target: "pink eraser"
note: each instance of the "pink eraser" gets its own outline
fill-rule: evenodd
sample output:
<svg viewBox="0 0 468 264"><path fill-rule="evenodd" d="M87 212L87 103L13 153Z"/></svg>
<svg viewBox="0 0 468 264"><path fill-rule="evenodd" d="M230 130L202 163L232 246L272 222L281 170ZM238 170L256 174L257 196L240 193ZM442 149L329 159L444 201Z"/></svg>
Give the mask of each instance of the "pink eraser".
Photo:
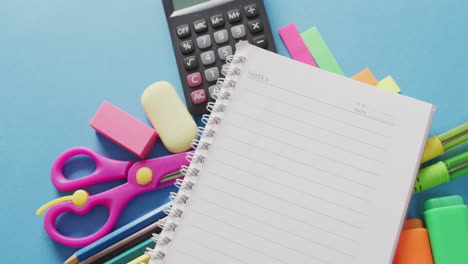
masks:
<svg viewBox="0 0 468 264"><path fill-rule="evenodd" d="M125 112L105 100L91 121L90 126L99 133L103 135L140 158L143 159L147 156L159 136L156 131L150 127L134 118Z"/></svg>
<svg viewBox="0 0 468 264"><path fill-rule="evenodd" d="M278 31L284 43L290 54L293 59L315 67L318 67L313 57L301 36L301 35L294 23L291 23L279 29Z"/></svg>

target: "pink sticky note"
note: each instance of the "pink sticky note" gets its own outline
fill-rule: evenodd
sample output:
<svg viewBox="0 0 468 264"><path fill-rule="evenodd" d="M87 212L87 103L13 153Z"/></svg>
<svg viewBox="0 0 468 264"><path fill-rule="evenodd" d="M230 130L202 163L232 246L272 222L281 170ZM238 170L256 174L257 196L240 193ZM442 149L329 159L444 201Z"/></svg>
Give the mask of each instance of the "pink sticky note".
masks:
<svg viewBox="0 0 468 264"><path fill-rule="evenodd" d="M156 141L158 137L158 135L154 129L139 121L110 103L106 101L104 101L91 121L90 126L98 132L132 153L142 159L146 158L146 157Z"/></svg>
<svg viewBox="0 0 468 264"><path fill-rule="evenodd" d="M313 57L302 38L300 33L294 23L291 23L279 29L278 31L284 43L290 54L293 59L315 67L318 67Z"/></svg>

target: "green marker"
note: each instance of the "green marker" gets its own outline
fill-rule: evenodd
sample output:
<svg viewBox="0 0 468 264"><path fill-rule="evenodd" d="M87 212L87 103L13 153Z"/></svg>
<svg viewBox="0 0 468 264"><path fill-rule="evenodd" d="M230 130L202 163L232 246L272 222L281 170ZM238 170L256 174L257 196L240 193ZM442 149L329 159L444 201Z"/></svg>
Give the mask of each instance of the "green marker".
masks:
<svg viewBox="0 0 468 264"><path fill-rule="evenodd" d="M431 199L425 202L425 213L424 213L426 225L428 230L434 259L434 262L438 264L464 264L468 263L468 208L464 203L463 198L459 196L451 196L439 198Z"/></svg>
<svg viewBox="0 0 468 264"><path fill-rule="evenodd" d="M417 179L414 189L414 193L418 193L428 189L432 188L441 184L446 183L458 177L468 174L468 151L453 157L439 162L427 167L420 170Z"/></svg>
<svg viewBox="0 0 468 264"><path fill-rule="evenodd" d="M468 123L463 123L465 124L459 126L444 133L440 135L429 138L426 144L421 163L431 160L437 157L442 155L446 151L457 146L462 144L468 140Z"/></svg>

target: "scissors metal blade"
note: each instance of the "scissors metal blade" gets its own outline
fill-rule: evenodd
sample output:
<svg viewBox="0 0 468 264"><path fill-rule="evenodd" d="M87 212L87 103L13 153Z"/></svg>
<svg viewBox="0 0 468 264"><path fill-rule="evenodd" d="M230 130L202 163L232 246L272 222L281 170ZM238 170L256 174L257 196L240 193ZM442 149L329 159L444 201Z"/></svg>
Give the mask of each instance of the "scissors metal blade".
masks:
<svg viewBox="0 0 468 264"><path fill-rule="evenodd" d="M162 183L170 181L184 176L180 171L176 171L174 172L173 172L164 176L161 180L160 182Z"/></svg>

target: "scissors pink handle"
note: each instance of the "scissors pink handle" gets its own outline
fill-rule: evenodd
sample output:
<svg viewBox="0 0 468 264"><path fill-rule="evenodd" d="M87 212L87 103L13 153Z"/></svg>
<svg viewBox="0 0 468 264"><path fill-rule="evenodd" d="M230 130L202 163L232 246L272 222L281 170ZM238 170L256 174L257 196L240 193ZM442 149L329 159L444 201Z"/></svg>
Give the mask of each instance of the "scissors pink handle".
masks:
<svg viewBox="0 0 468 264"><path fill-rule="evenodd" d="M116 195L113 191L119 189L119 191L125 192L126 186L123 185L108 191L95 195L89 197L88 200L84 206L75 206L71 200L51 207L45 215L44 222L45 229L51 238L60 243L68 246L79 247L90 244L108 234L116 224L121 212L128 203L135 195L135 193L120 193L119 199L113 199L111 194ZM109 211L109 216L104 226L95 233L85 237L76 238L68 237L60 233L59 232L56 227L56 220L62 213L72 212L79 215L84 215L90 212L96 205L104 205Z"/></svg>
<svg viewBox="0 0 468 264"><path fill-rule="evenodd" d="M69 149L61 154L59 156L52 165L51 174L52 183L58 190L65 191L75 190L83 187L105 182L127 178L127 173L130 167L135 162L113 160L105 157L90 149L85 147L75 147ZM67 179L63 172L63 168L67 161L79 155L86 155L93 159L96 165L95 171L87 176L76 179Z"/></svg>
<svg viewBox="0 0 468 264"><path fill-rule="evenodd" d="M44 221L45 228L47 232L53 239L62 244L75 247L84 246L94 242L107 234L112 230L125 206L135 197L143 193L171 185L175 182L175 179L161 183L161 179L167 175L180 170L181 166L190 164L185 158L186 153L181 153L175 155L159 158L135 162L125 174L128 178L128 182L117 187L96 195L89 196L84 205L78 206L71 201L60 203L51 207L45 216ZM71 238L59 233L55 225L58 217L63 213L70 212L80 215L87 214L91 209L98 205L103 205L107 207L109 211L109 218L102 228L93 234L85 237L77 238ZM149 181L143 181L138 179L139 170L151 171L151 176ZM110 171L104 168L100 173L107 177L113 179L112 177L105 175ZM88 180L93 183L96 180Z"/></svg>

